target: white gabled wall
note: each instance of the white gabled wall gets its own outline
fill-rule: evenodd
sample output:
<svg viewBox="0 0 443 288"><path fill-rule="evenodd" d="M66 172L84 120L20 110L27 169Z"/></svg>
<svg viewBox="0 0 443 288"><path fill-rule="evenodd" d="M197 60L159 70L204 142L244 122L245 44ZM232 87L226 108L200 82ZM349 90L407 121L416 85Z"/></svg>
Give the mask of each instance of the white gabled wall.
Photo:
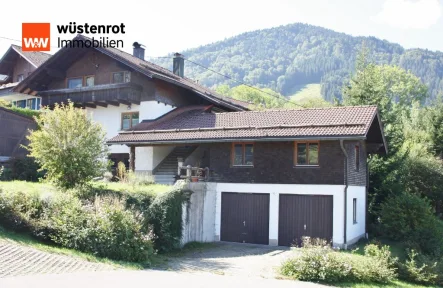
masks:
<svg viewBox="0 0 443 288"><path fill-rule="evenodd" d="M124 105L120 104L119 106L108 105L108 107L103 107L97 106L97 108L85 108L88 112L92 113L93 120L101 124L106 132L106 138L109 139L119 134L117 133L121 130L121 117L122 113L127 112L139 112L139 105L131 105L131 109L128 109L128 105ZM125 145L111 145L110 148L110 153L129 153L129 148Z"/></svg>
<svg viewBox="0 0 443 288"><path fill-rule="evenodd" d="M114 106L108 105L108 107L86 108L88 112L92 113L93 120L100 123L105 130L107 139L109 139L117 135L121 129L121 114L127 112L139 112L139 121L155 119L174 109L172 106L163 104L156 101L143 101L138 105L132 104L130 110L127 105L120 104L119 106ZM140 159L144 159L142 163L136 163L136 170L139 166L140 170L153 170L151 169L146 169L153 166L155 167L164 157L162 151L166 149L155 149L154 151L148 152L148 147L144 148L137 148L136 153L140 154ZM112 145L110 148L110 153L129 153L129 148L125 145ZM158 162L156 164L150 163L145 163L151 159ZM155 160L159 157L163 157L160 161ZM155 155L158 151L159 155ZM144 156L151 156L147 158ZM138 157L136 156L136 162Z"/></svg>
<svg viewBox="0 0 443 288"><path fill-rule="evenodd" d="M221 216L221 192L227 192L250 193L270 193L270 210L269 233L270 245L277 245L278 241L279 194L319 195L333 195L333 246L341 246L344 242L344 185L313 185L291 184L257 184L235 183L216 183L216 196L215 231L215 239L220 240Z"/></svg>
<svg viewBox="0 0 443 288"><path fill-rule="evenodd" d="M140 103L140 120L150 120L155 119L169 112L174 109L172 106L163 104L164 103L159 103L156 101L144 101Z"/></svg>
<svg viewBox="0 0 443 288"><path fill-rule="evenodd" d="M366 188L363 186L349 186L347 192L347 240L348 246L356 242L361 238L365 236L366 210ZM357 200L357 220L355 224L353 221L353 200L355 197Z"/></svg>

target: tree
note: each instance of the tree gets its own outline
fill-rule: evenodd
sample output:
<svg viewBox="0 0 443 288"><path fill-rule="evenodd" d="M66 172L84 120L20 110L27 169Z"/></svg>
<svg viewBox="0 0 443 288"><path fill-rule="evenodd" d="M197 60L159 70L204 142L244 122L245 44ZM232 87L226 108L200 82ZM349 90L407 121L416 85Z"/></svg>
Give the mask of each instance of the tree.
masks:
<svg viewBox="0 0 443 288"><path fill-rule="evenodd" d="M30 141L28 148L31 157L35 158L40 165L42 170L46 171L46 176L48 180L63 188L69 188L83 184L95 177L101 175L107 166L106 160L108 151L105 138L105 133L100 124L94 122L84 109L75 108L73 102L64 105L56 104L52 111L48 108L44 108L42 114L38 117L34 117L40 128L40 129L31 132L27 139Z"/></svg>

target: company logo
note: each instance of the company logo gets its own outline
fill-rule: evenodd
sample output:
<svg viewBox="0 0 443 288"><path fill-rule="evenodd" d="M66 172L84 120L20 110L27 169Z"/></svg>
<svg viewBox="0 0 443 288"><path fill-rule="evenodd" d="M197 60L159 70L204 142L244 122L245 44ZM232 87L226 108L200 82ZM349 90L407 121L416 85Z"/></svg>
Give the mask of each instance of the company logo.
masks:
<svg viewBox="0 0 443 288"><path fill-rule="evenodd" d="M22 51L50 51L50 23L22 23Z"/></svg>

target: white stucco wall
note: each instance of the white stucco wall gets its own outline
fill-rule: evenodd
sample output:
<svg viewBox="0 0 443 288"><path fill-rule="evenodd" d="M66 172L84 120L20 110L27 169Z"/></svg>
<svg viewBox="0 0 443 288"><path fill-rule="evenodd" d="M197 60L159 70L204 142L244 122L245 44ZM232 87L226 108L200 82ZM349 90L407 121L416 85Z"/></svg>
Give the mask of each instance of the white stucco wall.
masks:
<svg viewBox="0 0 443 288"><path fill-rule="evenodd" d="M121 128L121 114L125 112L139 112L139 105L131 105L131 110L128 109L128 105L124 105L120 104L119 106L108 105L108 107L103 107L97 106L97 108L86 108L86 110L92 114L93 120L101 124L105 130L107 139L109 139L117 135ZM125 145L111 145L110 148L110 153L129 153L129 148Z"/></svg>
<svg viewBox="0 0 443 288"><path fill-rule="evenodd" d="M365 236L366 210L366 191L364 186L349 186L347 192L347 241L348 245L355 243L359 239ZM353 200L355 197L357 200L357 223L353 223Z"/></svg>
<svg viewBox="0 0 443 288"><path fill-rule="evenodd" d="M155 119L165 114L174 109L172 106L163 104L164 103L159 103L156 101L144 101L140 103L140 117L141 121L144 120L150 120Z"/></svg>
<svg viewBox="0 0 443 288"><path fill-rule="evenodd" d="M333 245L338 246L344 244L344 185L312 185L290 184L254 184L232 183L212 183L216 185L216 196L215 219L215 239L220 240L221 216L221 192L227 192L250 193L270 193L270 210L269 233L270 244L278 245L278 238L279 194L321 195L333 195Z"/></svg>
<svg viewBox="0 0 443 288"><path fill-rule="evenodd" d="M135 172L151 172L174 148L176 146L149 146L145 147L136 147L135 152Z"/></svg>

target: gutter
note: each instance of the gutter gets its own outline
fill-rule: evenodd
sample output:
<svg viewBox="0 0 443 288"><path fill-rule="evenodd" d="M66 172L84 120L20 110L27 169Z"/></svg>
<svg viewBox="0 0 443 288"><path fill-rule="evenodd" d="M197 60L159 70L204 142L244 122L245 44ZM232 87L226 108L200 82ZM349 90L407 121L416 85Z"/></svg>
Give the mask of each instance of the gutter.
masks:
<svg viewBox="0 0 443 288"><path fill-rule="evenodd" d="M348 155L346 150L344 146L343 139L341 139L340 142L340 146L344 154L345 158L345 171L344 180L345 184L344 191L344 248L346 251L347 247L347 199L348 179Z"/></svg>
<svg viewBox="0 0 443 288"><path fill-rule="evenodd" d="M205 139L199 139L191 140L187 139L181 140L173 140L143 141L121 141L123 142L109 140L107 143L109 145L127 145L146 146L168 144L172 145L177 144L192 144L215 143L234 142L238 141L251 142L278 141L284 141L309 140L329 141L358 140L365 140L366 138L362 136L352 137L313 137L308 136L304 137L286 137L288 138L280 137L277 138L273 137L251 138L223 138L219 139L215 138Z"/></svg>

